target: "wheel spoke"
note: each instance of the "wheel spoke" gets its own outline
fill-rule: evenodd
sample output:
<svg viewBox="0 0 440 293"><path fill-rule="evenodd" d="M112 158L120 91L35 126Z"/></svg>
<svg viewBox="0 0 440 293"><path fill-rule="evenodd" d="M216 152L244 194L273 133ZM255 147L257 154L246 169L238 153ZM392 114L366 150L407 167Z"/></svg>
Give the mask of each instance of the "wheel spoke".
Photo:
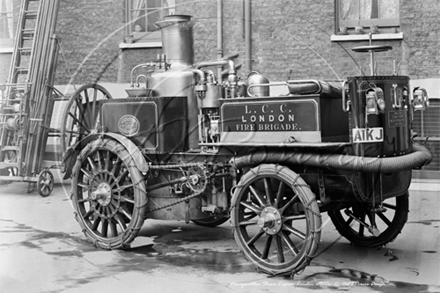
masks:
<svg viewBox="0 0 440 293"><path fill-rule="evenodd" d="M84 199L79 199L78 202L79 203L89 202L91 200L88 198L82 198Z"/></svg>
<svg viewBox="0 0 440 293"><path fill-rule="evenodd" d="M86 211L86 215L85 213L83 217L85 219L88 219L92 214L93 216L94 211L95 210L91 209L87 212Z"/></svg>
<svg viewBox="0 0 440 293"><path fill-rule="evenodd" d="M391 221L382 213L380 212L376 215L378 215L380 219L382 219L383 222L389 226L391 225Z"/></svg>
<svg viewBox="0 0 440 293"><path fill-rule="evenodd" d="M113 164L113 168L112 168L111 172L116 178L119 173L121 168L122 162L120 158L118 156L117 159L115 163Z"/></svg>
<svg viewBox="0 0 440 293"><path fill-rule="evenodd" d="M108 228L109 224L108 220L104 219L102 222L102 233L101 231L102 237L107 237L108 233Z"/></svg>
<svg viewBox="0 0 440 293"><path fill-rule="evenodd" d="M299 253L299 251L296 247L292 240L289 237L284 231L281 231L281 236L286 244L295 256Z"/></svg>
<svg viewBox="0 0 440 293"><path fill-rule="evenodd" d="M239 226L243 226L256 225L258 221L254 220L256 221L244 221L239 223Z"/></svg>
<svg viewBox="0 0 440 293"><path fill-rule="evenodd" d="M101 217L97 217L93 223L93 225L91 229L93 230L91 231L97 231L97 229L101 221Z"/></svg>
<svg viewBox="0 0 440 293"><path fill-rule="evenodd" d="M257 216L254 212L247 212L249 213L244 213L243 218L243 219L247 221Z"/></svg>
<svg viewBox="0 0 440 293"><path fill-rule="evenodd" d="M125 216L130 221L132 220L132 216L125 208L121 207L119 208L119 212Z"/></svg>
<svg viewBox="0 0 440 293"><path fill-rule="evenodd" d="M94 121L95 123L95 125L92 125L92 126L94 129L96 125L96 116L95 118L96 109L97 97L98 89L95 88L94 91L92 107L92 121Z"/></svg>
<svg viewBox="0 0 440 293"><path fill-rule="evenodd" d="M307 239L306 238L306 235L302 232L291 226L286 224L284 224L283 227L283 229L291 233L303 240Z"/></svg>
<svg viewBox="0 0 440 293"><path fill-rule="evenodd" d="M249 246L253 245L259 238L261 238L262 235L264 235L264 233L263 229L259 229L261 230L256 234L247 242L245 243Z"/></svg>
<svg viewBox="0 0 440 293"><path fill-rule="evenodd" d="M273 206L274 202L274 198L273 198L271 182L269 178L264 178L264 183L265 191L267 199L267 204Z"/></svg>
<svg viewBox="0 0 440 293"><path fill-rule="evenodd" d="M383 203L382 205L387 208L394 210L396 210L396 205L392 205L388 203Z"/></svg>
<svg viewBox="0 0 440 293"><path fill-rule="evenodd" d="M85 117L85 114L83 110L84 110L83 108L83 104L81 103L81 99L75 99L75 103L77 104L77 107L74 109L78 110L82 120L86 124L88 129L90 128L88 124L88 122Z"/></svg>
<svg viewBox="0 0 440 293"><path fill-rule="evenodd" d="M87 178L92 179L93 175L93 174L86 169L82 168L81 167L81 172L84 173L84 174Z"/></svg>
<svg viewBox="0 0 440 293"><path fill-rule="evenodd" d="M134 200L130 198L125 196L121 196L120 198L121 202L127 202L131 204L135 204Z"/></svg>
<svg viewBox="0 0 440 293"><path fill-rule="evenodd" d="M279 235L276 235L276 239L277 251L278 260L280 263L284 263L285 261L283 248L282 239Z"/></svg>
<svg viewBox="0 0 440 293"><path fill-rule="evenodd" d="M268 257L268 256L270 249L272 240L272 236L270 235L269 235L266 240L261 258L263 259L267 259Z"/></svg>
<svg viewBox="0 0 440 293"><path fill-rule="evenodd" d="M364 225L360 224L359 226L359 230L358 232L359 236L363 237L364 235ZM365 217L366 215L364 212L359 218L360 220L364 222L365 221Z"/></svg>
<svg viewBox="0 0 440 293"><path fill-rule="evenodd" d="M289 216L283 217L283 221L286 222L290 220L295 221L306 219L306 217L302 215L291 215L293 216Z"/></svg>
<svg viewBox="0 0 440 293"><path fill-rule="evenodd" d="M91 111L90 113L90 108L89 106L90 100L89 98L87 89L85 89L84 92L85 101L84 106L87 111L87 112L90 128L91 130L93 127L93 123L92 116L93 118Z"/></svg>
<svg viewBox="0 0 440 293"><path fill-rule="evenodd" d="M126 189L132 187L134 187L135 184L133 182L132 184L128 184L119 186L119 191L121 191L121 192ZM113 183L112 186L113 187L116 183Z"/></svg>
<svg viewBox="0 0 440 293"><path fill-rule="evenodd" d="M350 216L346 222L346 225L349 226L350 226L354 219L351 217Z"/></svg>
<svg viewBox="0 0 440 293"><path fill-rule="evenodd" d="M283 212L295 202L298 198L299 197L297 193L296 195L291 198L288 203L287 203L280 209L279 210L280 213L283 214Z"/></svg>
<svg viewBox="0 0 440 293"><path fill-rule="evenodd" d="M127 226L124 220L120 214L117 214L115 217L116 220L120 226L123 232L124 231L127 229Z"/></svg>
<svg viewBox="0 0 440 293"><path fill-rule="evenodd" d="M117 230L116 223L112 220L110 220L110 226L111 232L113 237L116 237L118 235Z"/></svg>
<svg viewBox="0 0 440 293"><path fill-rule="evenodd" d="M283 194L284 196L285 189L285 185L283 181L280 181L279 187L278 188L276 200L275 205L276 208L279 208L279 206L282 200Z"/></svg>
<svg viewBox="0 0 440 293"><path fill-rule="evenodd" d="M81 121L72 114L70 113L68 113L76 123L78 123L82 128L83 129L88 133L90 133L90 129L84 125Z"/></svg>
<svg viewBox="0 0 440 293"><path fill-rule="evenodd" d="M258 192L250 185L249 188L251 192L257 200L261 207L264 207L266 204L265 205L264 200Z"/></svg>
<svg viewBox="0 0 440 293"><path fill-rule="evenodd" d="M92 169L91 172L92 170L92 174L98 174L99 172L98 167L97 167L95 162L90 158L92 157L87 157L88 162Z"/></svg>
<svg viewBox="0 0 440 293"><path fill-rule="evenodd" d="M106 151L106 157L104 163L105 161L104 170L109 171L111 170L110 165L111 167L110 153L111 155L110 151Z"/></svg>
<svg viewBox="0 0 440 293"><path fill-rule="evenodd" d="M247 202L240 202L240 204L254 212L254 213L258 215L259 214L261 213L261 209L258 208L254 206L254 205Z"/></svg>

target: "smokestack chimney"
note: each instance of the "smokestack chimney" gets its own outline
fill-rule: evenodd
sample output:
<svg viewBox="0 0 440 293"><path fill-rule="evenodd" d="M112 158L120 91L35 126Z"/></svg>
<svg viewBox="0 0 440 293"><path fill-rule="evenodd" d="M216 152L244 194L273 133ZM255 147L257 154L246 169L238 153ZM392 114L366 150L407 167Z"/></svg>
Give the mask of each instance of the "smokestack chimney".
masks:
<svg viewBox="0 0 440 293"><path fill-rule="evenodd" d="M171 69L174 69L191 66L194 62L193 35L193 24L191 21L191 16L185 15L170 15L165 17L163 21L156 22L155 25L161 29L162 37L163 53L165 54L167 62L171 65Z"/></svg>

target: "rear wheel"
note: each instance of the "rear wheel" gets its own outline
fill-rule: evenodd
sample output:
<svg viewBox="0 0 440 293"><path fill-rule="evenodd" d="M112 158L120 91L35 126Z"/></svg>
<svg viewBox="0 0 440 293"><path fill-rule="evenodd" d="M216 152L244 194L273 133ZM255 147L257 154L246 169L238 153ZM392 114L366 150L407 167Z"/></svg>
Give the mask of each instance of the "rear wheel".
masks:
<svg viewBox="0 0 440 293"><path fill-rule="evenodd" d="M98 84L86 84L75 91L71 98L70 98L64 114L61 126L61 145L63 154L65 154L68 147L78 142L86 136L98 130L100 113L99 113L101 101L113 98L105 88Z"/></svg>
<svg viewBox="0 0 440 293"><path fill-rule="evenodd" d="M235 190L232 204L231 219L235 240L247 259L254 263L259 270L272 275L290 275L303 269L315 255L319 245L321 229L321 217L315 197L308 186L298 174L283 166L268 164L263 164L252 169L243 176Z"/></svg>
<svg viewBox="0 0 440 293"><path fill-rule="evenodd" d="M366 203L356 203L346 210L341 210L329 211L328 213L333 223L340 234L354 244L359 246L370 247L381 247L394 240L402 230L407 220L409 203L409 193L396 197L390 198L384 201L383 206L386 210L374 212L371 211L371 206ZM360 220L375 229L375 236L371 233L362 225L354 219L349 214Z"/></svg>
<svg viewBox="0 0 440 293"><path fill-rule="evenodd" d="M107 249L125 248L134 240L143 224L145 208L147 201L144 180L132 157L125 147L114 140L106 139L92 141L81 152L73 169L72 182L72 199L74 206L76 219L82 228L85 234L97 247Z"/></svg>

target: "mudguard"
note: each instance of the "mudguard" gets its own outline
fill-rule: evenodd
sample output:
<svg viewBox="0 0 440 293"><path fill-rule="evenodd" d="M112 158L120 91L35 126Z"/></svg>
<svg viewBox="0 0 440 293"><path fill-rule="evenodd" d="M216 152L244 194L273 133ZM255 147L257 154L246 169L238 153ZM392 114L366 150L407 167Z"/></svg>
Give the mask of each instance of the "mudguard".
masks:
<svg viewBox="0 0 440 293"><path fill-rule="evenodd" d="M63 179L69 179L72 173L72 169L75 163L77 157L81 151L86 145L92 141L97 139L101 139L105 137L111 138L117 141L124 146L134 159L137 168L142 172L148 172L149 166L146 160L141 151L132 141L125 137L119 134L113 133L99 133L95 134L92 134L86 137L68 149L63 159L64 170L62 170L64 173Z"/></svg>

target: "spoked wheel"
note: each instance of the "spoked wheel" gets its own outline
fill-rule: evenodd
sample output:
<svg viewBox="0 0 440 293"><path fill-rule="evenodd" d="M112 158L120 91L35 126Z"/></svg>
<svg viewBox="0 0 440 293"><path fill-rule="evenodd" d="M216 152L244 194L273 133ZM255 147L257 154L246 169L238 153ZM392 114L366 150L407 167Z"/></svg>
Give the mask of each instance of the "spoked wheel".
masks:
<svg viewBox="0 0 440 293"><path fill-rule="evenodd" d="M354 204L349 208L345 210L337 210L327 212L336 228L341 235L356 245L367 247L380 247L394 240L403 228L407 220L409 203L409 193L396 197L390 198L384 201L383 206L386 210L371 212L371 207L366 203L358 203ZM350 214L368 225L370 230L351 217Z"/></svg>
<svg viewBox="0 0 440 293"><path fill-rule="evenodd" d="M69 101L64 113L60 131L61 133L61 144L63 153L64 155L68 147L76 143L89 134L97 131L99 127L99 121L100 101L110 99L112 98L109 92L103 87L97 84L88 84L79 88L72 96Z"/></svg>
<svg viewBox="0 0 440 293"><path fill-rule="evenodd" d="M193 220L191 221L197 225L207 227L216 227L228 221L229 217L225 217L219 216L220 217L215 217L204 219Z"/></svg>
<svg viewBox="0 0 440 293"><path fill-rule="evenodd" d="M75 215L85 234L97 247L107 249L126 248L133 241L143 224L145 208L147 200L144 182L142 176L129 152L119 143L109 139L91 141L82 151L73 169L72 182L72 200L76 211Z"/></svg>
<svg viewBox="0 0 440 293"><path fill-rule="evenodd" d="M49 169L43 169L45 170L41 171L38 177L37 186L38 193L43 197L47 197L48 196L52 193L54 186L54 177L52 173Z"/></svg>
<svg viewBox="0 0 440 293"><path fill-rule="evenodd" d="M321 217L316 200L308 185L295 173L286 167L277 165L264 164L250 170L241 179L234 193L231 215L231 220L234 232L234 236L238 245L247 259L254 263L259 270L272 275L290 275L303 269L315 255L319 245L321 229Z"/></svg>

